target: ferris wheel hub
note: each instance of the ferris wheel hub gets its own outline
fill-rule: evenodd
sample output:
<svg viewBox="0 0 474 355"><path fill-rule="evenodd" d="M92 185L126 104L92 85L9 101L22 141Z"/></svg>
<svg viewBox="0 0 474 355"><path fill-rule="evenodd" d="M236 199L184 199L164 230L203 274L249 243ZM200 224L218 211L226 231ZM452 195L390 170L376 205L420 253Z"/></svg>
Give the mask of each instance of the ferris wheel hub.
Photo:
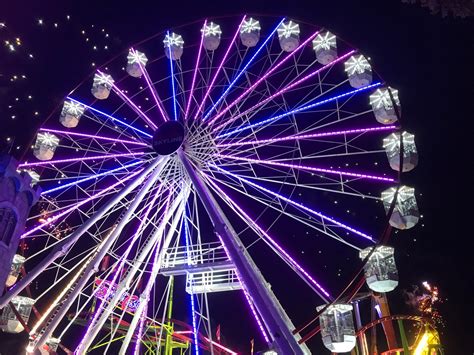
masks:
<svg viewBox="0 0 474 355"><path fill-rule="evenodd" d="M153 150L160 155L169 155L177 151L181 146L184 140L185 135L185 131L184 127L180 122L176 121L167 121L159 126L157 130L153 134L152 142Z"/></svg>

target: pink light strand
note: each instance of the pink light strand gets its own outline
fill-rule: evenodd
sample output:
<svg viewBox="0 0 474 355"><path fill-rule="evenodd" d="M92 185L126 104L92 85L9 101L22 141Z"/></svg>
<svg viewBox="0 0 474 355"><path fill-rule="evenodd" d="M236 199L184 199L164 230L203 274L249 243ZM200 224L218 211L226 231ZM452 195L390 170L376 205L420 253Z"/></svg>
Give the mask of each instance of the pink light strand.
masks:
<svg viewBox="0 0 474 355"><path fill-rule="evenodd" d="M91 160L100 159L109 159L123 157L141 155L146 154L143 152L138 152L134 153L126 153L116 154L97 156L77 158L74 158L58 160L45 161L30 163L23 163L18 165L18 167L29 167L34 166L49 165L63 163L75 162Z"/></svg>
<svg viewBox="0 0 474 355"><path fill-rule="evenodd" d="M164 121L168 121L168 118L165 111L164 110L157 92L153 85L149 76L148 72L141 62L138 59L137 63L138 62L140 69L147 84L150 90L162 117ZM131 50L134 54L136 52L132 47ZM156 125L155 128L156 130Z"/></svg>
<svg viewBox="0 0 474 355"><path fill-rule="evenodd" d="M271 69L265 73L262 77L253 84L243 93L232 102L224 109L218 114L207 123L211 124L223 115L240 101L240 100L251 92L257 86L263 81L267 79L267 78L297 52L302 48L317 35L320 31L318 30L297 47L294 51L290 53Z"/></svg>
<svg viewBox="0 0 474 355"><path fill-rule="evenodd" d="M230 159L244 161L251 163L263 164L282 167L292 168L311 171L333 174L362 178L375 180L389 182L395 182L395 179L391 178L387 178L378 176L363 174L337 170L314 167L303 165L298 165L273 161L269 160L263 160L248 158L239 157L230 155L218 154L213 155L215 156Z"/></svg>
<svg viewBox="0 0 474 355"><path fill-rule="evenodd" d="M241 142L227 143L223 143L217 144L217 147L227 147L247 145L258 144L272 143L292 140L299 139L308 139L324 137L338 135L353 134L371 132L390 130L396 129L397 127L393 125L388 125L390 126L385 126L366 128L346 130L327 132L311 134L306 134L290 136L278 138L274 138L261 140L247 141Z"/></svg>
<svg viewBox="0 0 474 355"><path fill-rule="evenodd" d="M240 29L242 25L246 18L246 14L242 20L228 47L224 56L215 74L201 103L199 106L195 116L194 119L198 119L197 118L201 111L204 105L206 100L210 93L217 78L218 74L219 74L228 55L236 39L240 32Z"/></svg>
<svg viewBox="0 0 474 355"><path fill-rule="evenodd" d="M327 298L332 299L332 297L318 282L291 257L268 233L253 219L232 199L214 182L210 180L210 182L219 193L226 197L237 210L244 216L247 221L249 221L266 237L268 241L284 255L290 263L306 276L306 278L322 292Z"/></svg>
<svg viewBox="0 0 474 355"><path fill-rule="evenodd" d="M322 219L333 223L338 226L343 228L371 241L373 241L372 237L345 224L338 221L331 217L327 216L322 213L305 206L301 203L294 201L287 197L270 190L262 186L230 172L223 169L215 165L210 165L213 167L227 175L231 176L252 186L274 196L299 208L305 211L317 216Z"/></svg>
<svg viewBox="0 0 474 355"><path fill-rule="evenodd" d="M259 102L245 111L245 112L241 113L236 116L232 116L229 120L227 120L220 125L214 128L213 131L219 130L243 116L244 116L250 112L274 99L276 97L281 95L290 90L296 86L309 79L316 75L320 74L324 70L330 67L349 56L353 54L356 50L353 50L340 57L318 69L308 74L302 78L292 83L264 100Z"/></svg>
<svg viewBox="0 0 474 355"><path fill-rule="evenodd" d="M126 140L119 139L108 137L88 134L69 131L58 130L54 129L45 128L41 128L38 130L67 135L76 136L81 137L111 141L116 142L127 144L132 144L144 146L148 146L148 144L141 142Z"/></svg>
<svg viewBox="0 0 474 355"><path fill-rule="evenodd" d="M204 35L204 31L202 31L198 54L194 72L191 87L189 96L188 101L185 112L184 120L186 120L188 115L193 95L193 92L195 84L198 68L201 56L203 45ZM203 27L205 28L207 24L207 18L204 22L204 26Z"/></svg>
<svg viewBox="0 0 474 355"><path fill-rule="evenodd" d="M36 231L41 229L46 226L54 222L63 216L77 209L88 202L99 197L109 191L113 189L124 182L134 177L144 169L139 169L139 170L126 177L94 195L93 195L77 204L58 214L48 218L46 221L35 227L26 232L20 236L20 239L23 239L30 235Z"/></svg>
<svg viewBox="0 0 474 355"><path fill-rule="evenodd" d="M114 84L113 82L112 87L115 93L127 103L134 111L150 125L153 129L157 129L157 127L150 118L147 117L145 113L143 113L139 107L121 91L115 83ZM99 75L100 74L105 75L104 73L98 70Z"/></svg>

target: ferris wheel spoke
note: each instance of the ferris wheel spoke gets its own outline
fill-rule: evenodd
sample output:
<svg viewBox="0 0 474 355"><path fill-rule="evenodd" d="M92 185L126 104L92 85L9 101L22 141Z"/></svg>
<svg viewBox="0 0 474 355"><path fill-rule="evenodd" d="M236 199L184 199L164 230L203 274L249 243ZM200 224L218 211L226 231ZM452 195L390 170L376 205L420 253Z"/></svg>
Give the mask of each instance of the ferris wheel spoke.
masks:
<svg viewBox="0 0 474 355"><path fill-rule="evenodd" d="M121 297L128 288L131 281L138 271L138 267L145 259L149 254L152 249L160 240L166 226L172 217L176 213L178 217L173 219L172 226L181 220L184 207L181 199L178 198L173 201L167 214L163 216L160 226L141 249L139 254L134 261L133 267L128 270L126 275L118 286L114 295L107 305L102 304L98 307L82 340L76 349L76 353L81 353L87 350ZM176 225L171 229L176 229Z"/></svg>
<svg viewBox="0 0 474 355"><path fill-rule="evenodd" d="M386 182L393 183L397 181L393 178L389 178L380 176L363 174L364 173L357 173L332 169L323 168L315 167L304 165L284 163L277 161L269 160L264 158L262 159L254 159L221 154L217 154L214 156L221 158L232 160L240 161L244 161L251 164L271 165L281 167L293 169L298 169L315 172L321 173L334 174L342 176L348 176L357 178L373 180Z"/></svg>
<svg viewBox="0 0 474 355"><path fill-rule="evenodd" d="M270 69L263 75L252 85L243 93L236 99L231 103L227 105L227 107L211 119L208 123L211 124L221 117L241 100L255 89L261 82L266 81L268 77L287 61L291 58L309 43L320 31L318 30L310 36L304 41L293 51L286 56L279 62L275 66Z"/></svg>
<svg viewBox="0 0 474 355"><path fill-rule="evenodd" d="M237 120L238 118L246 116L260 107L263 106L292 89L303 83L309 79L315 76L319 76L321 72L327 69L333 67L337 63L343 60L354 53L356 51L352 50L320 68L315 70L301 78L297 80L298 76L291 82L286 86L280 90L273 94L269 96L265 99L257 103L243 112L236 115L231 115L230 119L225 120L224 122L217 126L213 128L213 131L219 132L225 127Z"/></svg>
<svg viewBox="0 0 474 355"><path fill-rule="evenodd" d="M295 114L301 112L306 111L319 106L335 101L339 99L365 91L381 85L381 83L380 82L360 88L352 90L324 100L298 107L282 114L265 119L259 121L230 131L219 134L216 138L222 138L256 127L266 125L272 123L281 119Z"/></svg>
<svg viewBox="0 0 474 355"><path fill-rule="evenodd" d="M66 136L74 136L88 138L95 140L100 140L111 141L117 143L121 143L125 145L130 145L149 146L149 144L137 141L118 139L114 137L108 137L96 135L92 135L83 133L68 131L54 129L41 127L39 130L54 133L60 134Z"/></svg>
<svg viewBox="0 0 474 355"><path fill-rule="evenodd" d="M333 131L317 133L300 133L293 135L281 137L266 139L259 139L248 141L235 142L227 143L219 143L216 145L218 148L237 147L248 145L257 146L257 147L266 145L288 141L299 140L307 140L327 137L334 136L354 134L361 134L365 133L374 132L393 131L397 129L397 126L393 125L389 125L387 126L381 126L371 127L356 129Z"/></svg>
<svg viewBox="0 0 474 355"><path fill-rule="evenodd" d="M174 71L173 58L171 52L171 46L168 46L169 56L169 61L170 77L172 93L172 102L173 106L174 120L177 120L178 116L177 109L177 104L176 95L175 84ZM167 37L169 37L169 31L167 31Z"/></svg>
<svg viewBox="0 0 474 355"><path fill-rule="evenodd" d="M200 45L199 43L198 53L194 70L191 85L189 92L189 95L185 110L184 119L185 120L187 120L190 107L192 99L194 95L194 91L199 65L203 48L204 32L203 30L201 33ZM207 23L207 19L206 21L205 19L203 27L205 27Z"/></svg>
<svg viewBox="0 0 474 355"><path fill-rule="evenodd" d="M83 106L89 110L109 119L113 122L124 126L138 133L142 136L149 137L147 138L152 138L152 135L129 124L104 112L86 104L79 101L69 96L66 98Z"/></svg>
<svg viewBox="0 0 474 355"><path fill-rule="evenodd" d="M114 82L111 82L111 85L112 89L126 104L141 118L151 127L154 129L158 129L155 123L125 94ZM99 70L97 71L100 75L105 76L105 74Z"/></svg>
<svg viewBox="0 0 474 355"><path fill-rule="evenodd" d="M338 221L333 218L313 209L302 204L278 193L272 191L262 186L242 177L232 173L217 166L213 165L212 167L227 175L237 179L251 186L267 193L300 209L310 213L322 219L332 223L338 226L373 242L373 238L365 233L362 232L343 223Z"/></svg>
<svg viewBox="0 0 474 355"><path fill-rule="evenodd" d="M21 168L39 166L47 165L51 165L65 163L73 163L85 161L90 160L111 159L115 158L128 157L136 156L146 154L142 151L140 152L130 153L116 154L112 154L99 156L81 157L64 159L56 160L45 161L29 163L25 163L19 164L20 169Z"/></svg>
<svg viewBox="0 0 474 355"><path fill-rule="evenodd" d="M320 296L326 303L333 298L301 265L278 243L252 218L244 211L242 207L238 205L236 201L232 199L214 182L208 179L208 181L212 186L217 194L219 196L227 203L242 220L250 226L259 237L263 241L284 261Z"/></svg>
<svg viewBox="0 0 474 355"><path fill-rule="evenodd" d="M204 122L211 114L217 106L224 98L229 92L235 84L246 71L248 67L252 64L253 61L258 55L266 45L273 37L276 32L285 19L286 18L282 18L272 31L258 48L253 55L236 76L232 82L228 85L226 89L223 93L217 100L214 104L207 112L203 118ZM238 30L240 32L240 25Z"/></svg>
<svg viewBox="0 0 474 355"><path fill-rule="evenodd" d="M360 251L362 249L344 239L335 232L332 229L329 225L325 223L323 219L319 223L314 219L312 214L303 210L299 212L308 217L299 216L293 213L289 213L282 204L280 200L276 199L270 200L248 193L246 187L243 185L236 186L232 184L227 180L225 180L212 176L211 178L216 182L233 190L257 202L276 211L282 215L286 216L296 221L302 225L306 226L335 240L356 250ZM276 206L277 203L280 207Z"/></svg>
<svg viewBox="0 0 474 355"><path fill-rule="evenodd" d="M156 89L152 82L147 69L146 70L146 66L143 65L142 61L137 58L136 62L139 66L141 72L153 97L157 107L161 115L161 116L164 121L168 121L169 119L164 108L164 106ZM139 53L132 48L131 47L130 51L133 55L137 56L138 54Z"/></svg>
<svg viewBox="0 0 474 355"><path fill-rule="evenodd" d="M48 218L48 220L35 227L34 227L21 235L20 239L23 239L29 236L35 232L49 225L57 220L62 217L76 210L83 205L97 198L114 189L120 185L124 182L138 175L144 169L140 169L122 180L113 184L88 198L82 201L60 213L55 215Z"/></svg>
<svg viewBox="0 0 474 355"><path fill-rule="evenodd" d="M240 32L240 28L247 17L244 15L235 33L230 42L228 47L209 85L207 85L207 89L204 96L201 101L196 111L194 118L195 121L202 112L207 98L209 97L210 93L214 87L215 82L223 67L224 63L225 63L230 52L235 43L238 36Z"/></svg>

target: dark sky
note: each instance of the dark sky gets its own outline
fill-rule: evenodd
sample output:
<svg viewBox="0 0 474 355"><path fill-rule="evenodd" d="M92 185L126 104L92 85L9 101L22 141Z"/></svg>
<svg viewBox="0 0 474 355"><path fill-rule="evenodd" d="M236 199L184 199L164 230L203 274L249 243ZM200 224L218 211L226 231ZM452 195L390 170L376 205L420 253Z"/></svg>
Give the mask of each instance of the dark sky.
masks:
<svg viewBox="0 0 474 355"><path fill-rule="evenodd" d="M42 120L61 102L63 97L92 70L90 62L100 63L126 49L128 45L169 27L207 17L248 13L271 15L284 15L328 28L371 57L373 65L389 84L400 91L405 129L415 133L420 159L419 165L409 178L419 193L418 203L424 218L414 230L397 236L393 244L398 248L401 290L426 279L439 286L442 296L448 300L440 307L447 325L442 331L447 354L467 354L474 350L466 337L472 330L473 304L472 232L468 225L472 216L472 126L473 39L472 20L453 19L430 15L428 11L416 5L404 4L397 0L325 1L184 1L143 4L135 2L77 1L73 5L64 1L7 1L3 4L0 18L8 27L0 30L1 39L20 36L22 43L17 53L10 53L7 46L0 48L0 140L4 146L8 136L15 139L11 147L18 159ZM90 41L96 41L101 50L93 50L90 43L85 43L79 32L80 27L89 28L93 23L96 27ZM102 27L110 34L107 40L101 36ZM37 19L44 19L44 25L39 27ZM13 82L9 80L14 74L19 78Z"/></svg>

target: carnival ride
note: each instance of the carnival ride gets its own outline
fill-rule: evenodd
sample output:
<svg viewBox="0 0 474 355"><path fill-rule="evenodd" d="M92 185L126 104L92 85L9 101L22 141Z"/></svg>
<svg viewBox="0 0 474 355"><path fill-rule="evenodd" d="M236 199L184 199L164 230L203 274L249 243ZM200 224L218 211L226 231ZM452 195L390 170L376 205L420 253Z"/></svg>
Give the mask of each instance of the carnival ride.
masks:
<svg viewBox="0 0 474 355"><path fill-rule="evenodd" d="M54 112L39 131L33 146L34 157L18 165L42 187L40 208L29 218L19 249L29 252L15 257L8 289L0 299L2 330L15 333L25 329L30 333L26 352L75 352L170 354L174 351L236 354L214 337L208 294L241 291L268 349L279 354L311 353L306 342L320 331L324 345L332 352L348 352L355 348L368 355L366 330L382 324L390 352L400 351L391 320L399 321L404 353L410 352L401 321L406 318L423 324L419 342L432 343L436 332L426 319L390 315L385 295L399 284L393 248L387 245L392 228L411 229L420 218L413 188L401 185L401 174L416 167L418 156L413 135L402 130L399 93L385 83L372 67L371 60L327 30L286 19L246 17L209 19L165 31L136 44L126 53L103 65L67 96L59 112ZM352 278L332 291L322 286L330 282L321 270L310 270L296 257L288 237L291 230L315 232L319 240L327 236L332 253L361 258ZM280 301L276 280L260 271L268 255L255 251L255 244L266 246L320 301L312 320L296 328ZM172 299L186 292L191 310L190 324L174 319ZM358 303L368 298L381 309L380 317L366 326L361 325ZM365 281L371 291L368 297L356 298ZM175 290L174 281L185 277L185 290ZM357 217L345 212L356 205ZM32 308L37 318L28 321ZM197 39L189 46L186 38ZM357 328L353 323L354 306ZM160 41L164 51L157 51Z"/></svg>

